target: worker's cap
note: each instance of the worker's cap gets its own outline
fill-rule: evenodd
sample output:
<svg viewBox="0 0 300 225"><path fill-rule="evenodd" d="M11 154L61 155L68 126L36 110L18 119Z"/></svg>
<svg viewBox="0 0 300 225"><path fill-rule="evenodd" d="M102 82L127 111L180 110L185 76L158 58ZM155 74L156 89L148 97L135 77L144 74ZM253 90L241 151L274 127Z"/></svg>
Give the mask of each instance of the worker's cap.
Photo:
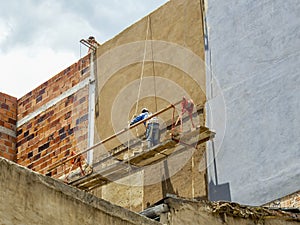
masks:
<svg viewBox="0 0 300 225"><path fill-rule="evenodd" d="M150 111L146 108L143 108L141 111L143 113L148 112Z"/></svg>

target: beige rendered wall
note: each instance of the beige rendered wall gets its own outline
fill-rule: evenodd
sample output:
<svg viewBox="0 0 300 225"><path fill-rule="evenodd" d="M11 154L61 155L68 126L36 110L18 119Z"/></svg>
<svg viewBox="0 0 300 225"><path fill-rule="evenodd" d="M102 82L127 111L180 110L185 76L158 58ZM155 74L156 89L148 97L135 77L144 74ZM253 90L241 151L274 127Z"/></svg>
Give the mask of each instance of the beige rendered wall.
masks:
<svg viewBox="0 0 300 225"><path fill-rule="evenodd" d="M181 99L183 95L192 98L197 105L203 106L206 99L205 88L204 47L202 21L202 0L172 0L128 28L112 39L97 48L97 74L98 96L96 107L96 137L102 140L124 128L136 112L136 103L139 95L138 114L142 107L146 107L153 113ZM119 181L123 184L112 183L96 190L93 193L117 204L136 211L140 211L164 197L168 193L174 194L184 197L197 198L206 197L206 191L205 180L206 172L200 164L203 160L203 154L206 145L200 145L196 151L188 156L184 153L165 162L156 165L128 178ZM94 150L94 161L99 160L112 149L127 138L112 142ZM159 116L163 122L171 119L172 111ZM181 168L174 172L171 167L182 160L184 161ZM204 114L198 116L198 124L204 125ZM138 130L138 134L142 134L144 130L141 126ZM169 179L165 179L169 174L174 175ZM130 135L135 136L135 131Z"/></svg>
<svg viewBox="0 0 300 225"><path fill-rule="evenodd" d="M61 182L34 172L26 168L0 157L0 220L0 224L11 225L19 225L23 224L40 225L40 224L47 225L65 225L69 224L74 225L92 225L96 224L115 225L137 225L144 224L155 225L160 223L151 220L105 201L98 198L88 193L69 186Z"/></svg>

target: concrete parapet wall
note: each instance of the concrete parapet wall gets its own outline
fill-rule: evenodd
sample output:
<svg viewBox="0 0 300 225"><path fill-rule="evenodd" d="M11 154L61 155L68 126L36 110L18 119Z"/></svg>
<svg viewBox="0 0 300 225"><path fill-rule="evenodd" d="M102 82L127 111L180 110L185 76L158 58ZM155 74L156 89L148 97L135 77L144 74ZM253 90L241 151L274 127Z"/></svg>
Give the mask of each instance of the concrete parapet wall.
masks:
<svg viewBox="0 0 300 225"><path fill-rule="evenodd" d="M105 201L98 198L90 194L68 186L61 182L31 171L24 167L18 165L0 157L0 190L1 194L0 201L0 224L11 225L31 224L32 225L56 225L68 224L77 225L92 225L96 224L115 225L158 225L159 223L151 220Z"/></svg>

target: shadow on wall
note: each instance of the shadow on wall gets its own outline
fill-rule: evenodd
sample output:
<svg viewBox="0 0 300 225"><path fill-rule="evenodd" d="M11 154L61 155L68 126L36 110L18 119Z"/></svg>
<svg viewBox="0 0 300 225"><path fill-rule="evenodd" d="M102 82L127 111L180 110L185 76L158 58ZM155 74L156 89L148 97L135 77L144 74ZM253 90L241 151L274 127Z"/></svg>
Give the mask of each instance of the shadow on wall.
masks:
<svg viewBox="0 0 300 225"><path fill-rule="evenodd" d="M166 159L164 162L165 177L163 177L168 179L163 179L162 184L161 182L162 187L163 197L166 197L168 193L169 194L177 195L179 193L176 193L172 184L170 177L168 165L168 163Z"/></svg>
<svg viewBox="0 0 300 225"><path fill-rule="evenodd" d="M209 186L209 200L212 201L221 201L219 200L227 201L231 201L230 187L229 183L219 184L213 184L215 183L211 180L210 179Z"/></svg>

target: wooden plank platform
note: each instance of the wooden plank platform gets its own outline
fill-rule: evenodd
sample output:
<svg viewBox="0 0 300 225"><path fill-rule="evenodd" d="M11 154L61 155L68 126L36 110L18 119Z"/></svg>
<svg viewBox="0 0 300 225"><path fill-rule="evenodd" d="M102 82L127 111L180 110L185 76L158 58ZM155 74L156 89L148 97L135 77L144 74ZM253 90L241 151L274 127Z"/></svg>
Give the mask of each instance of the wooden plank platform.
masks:
<svg viewBox="0 0 300 225"><path fill-rule="evenodd" d="M123 162L117 162L107 167L106 167L93 172L92 174L70 182L68 184L75 186L80 189L86 190L90 190L95 188L117 180L128 175L129 171L135 171L137 168Z"/></svg>
<svg viewBox="0 0 300 225"><path fill-rule="evenodd" d="M142 152L136 155L131 157L127 160L125 161L132 165L138 166L140 167L141 166L150 165L151 163L152 162L157 161L157 156L164 157L166 157L167 156L161 153L161 152L167 149L170 149L175 147L177 143L176 141L169 139L171 140L167 140L160 144ZM144 161L147 160L147 164L144 163L142 164L140 163Z"/></svg>
<svg viewBox="0 0 300 225"><path fill-rule="evenodd" d="M100 169L94 168L94 172L86 176L73 181L67 183L80 189L89 191L95 188L117 180L122 178L128 176L129 172L131 173L136 172L140 170L145 166L153 164L164 159L173 154L176 154L178 144L181 144L185 147L179 148L179 152L182 152L185 148L191 146L195 146L202 143L207 141L214 137L215 133L211 131L205 127L199 127L194 130L176 135L176 138L168 139L160 144L151 148L134 155L123 161L115 160L115 163ZM110 159L114 158L110 155Z"/></svg>

